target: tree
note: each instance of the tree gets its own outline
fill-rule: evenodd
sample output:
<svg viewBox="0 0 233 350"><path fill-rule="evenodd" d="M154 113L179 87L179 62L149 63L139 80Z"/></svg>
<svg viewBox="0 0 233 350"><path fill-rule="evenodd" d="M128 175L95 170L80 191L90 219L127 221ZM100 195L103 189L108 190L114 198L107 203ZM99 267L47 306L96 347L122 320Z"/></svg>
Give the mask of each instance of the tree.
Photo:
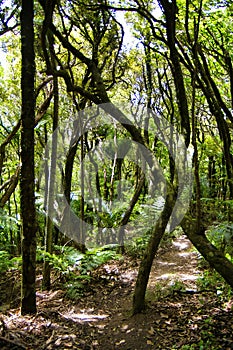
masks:
<svg viewBox="0 0 233 350"><path fill-rule="evenodd" d="M173 90L173 81L176 94L176 100L172 100L173 122L175 116L178 120L188 147L191 134L189 115L191 110L192 122L192 142L194 149L195 183L195 194L196 206L192 214L196 218L190 221L186 217L182 225L184 230L195 246L225 279L232 286L232 263L224 259L220 251L212 247L205 235L205 224L201 218L203 211L201 204L198 149L197 145L199 134L196 112L201 110L195 108L199 97L196 92L202 91L206 99L211 114L215 116L219 133L223 146L229 189L229 198L232 197L232 158L230 153L231 139L227 119L231 122L232 118L226 98L221 96L221 92L215 80L216 75L215 68L221 57L220 70L224 67L229 76L226 81L230 81L230 93L227 100L232 100L232 67L231 58L226 47L223 33L218 28L215 33L211 28L203 30L209 37L202 46L203 37L198 38L202 20L206 29L211 22L206 23L203 10L213 10L213 5L208 3L203 8L203 2L192 4L196 12L190 12L190 4L188 0L185 6L182 2L162 0L158 1L163 13L162 19L156 19L151 10L154 3L149 1L148 2L134 1L131 6L125 6L125 10L136 13L147 21L146 40L142 43L147 50L146 66L148 74L148 64L152 64L147 55L151 50L160 54L170 67L173 78L172 83L167 81L165 90L161 89L163 85L161 71L158 67L159 85L162 94ZM149 244L140 267L134 298L134 312L140 311L144 305L144 301L146 278L142 277L148 274L156 249L150 249L153 245ZM154 90L148 92L149 99L157 94ZM138 26L142 38L145 33L144 28ZM161 232L157 227L158 233L154 232L158 242ZM202 246L198 242L197 235L202 235ZM174 105L176 101L179 108L174 115ZM116 10L122 10L122 8L109 6L109 8ZM154 85L147 81L150 88ZM190 74L187 79L187 67ZM161 104L157 112L161 113ZM226 36L229 43L229 32ZM185 33L182 29L181 23L185 29ZM165 106L170 106L166 100ZM211 47L205 50L206 45ZM188 100L192 101L189 107ZM152 33L148 32L149 27ZM187 43L189 48L187 51ZM187 231L188 222L189 228Z"/></svg>
<svg viewBox="0 0 233 350"><path fill-rule="evenodd" d="M167 182L168 194L164 196L165 206L157 223L153 223L149 234L149 243L140 266L134 297L134 313L140 312L145 305L145 294L151 266L175 203L177 194L175 161L155 134L158 126L153 115L161 116L184 136L187 148L191 143L194 150L193 163L195 178L193 198L189 212L182 223L183 230L199 251L232 287L232 263L207 240L206 231L212 220L219 220L217 209L213 212L209 203L214 203L212 207L218 208L223 218L232 219L233 175L232 142L233 69L231 49L232 37L232 5L224 0L222 8L213 1L189 1L179 0L143 1L139 0L124 2L111 6L105 1L82 2L48 1L40 0L37 6L35 26L37 40L36 51L38 88L33 96L33 68L29 79L28 60L33 55L31 38L28 29L22 37L22 52L24 56L22 71L22 169L20 179L23 230L24 234L23 244L24 276L27 276L25 265L35 258L26 256L26 251L35 252L34 242L35 228L27 219L34 220L33 177L32 167L38 175L40 159L49 135L56 129L58 112L62 120L88 106L103 104L103 109L115 119L114 128L97 127L94 131L87 130L70 148L59 168L59 185L54 190L52 176L49 191L45 191L44 202L55 197L58 203L62 186L68 203L80 214L82 220L97 223L99 231L94 238L96 230L90 234L98 243L107 241L102 233L103 226L114 230L118 222L122 227L119 231L120 243L124 244L124 225L133 220L140 205L148 195L148 180L143 178L140 166L134 168L127 160L118 158L118 148L115 142L114 157L111 165L103 160L100 169L94 157L90 154L89 174L85 173L82 160L103 142L116 137L130 137L158 158ZM1 102L0 113L4 116L0 124L0 208L6 209L16 217L18 195L17 188L19 173L17 151L19 147L18 138L21 119L10 112L14 108L9 106L10 96L0 89ZM122 42L124 30L115 16L117 10L128 12L128 18L132 20L138 41L138 47L123 49ZM104 201L112 202L118 191L125 192L117 182L131 177L130 181L134 191L130 203L108 213ZM44 230L46 234L47 251L51 254L53 222L47 218L47 225L40 221L40 239L44 242ZM10 19L13 12L9 10L0 17L0 35L15 28ZM136 113L132 124L127 118L128 114L113 104L119 99L123 102L130 101ZM146 117L138 117L139 105L144 108L149 107L153 111ZM67 227L67 235L73 232L77 240L84 241L81 227L77 235L75 229ZM33 129L36 125L36 157L33 164ZM39 174L36 181L38 193L43 184ZM154 8L159 5L162 12L159 18L155 13ZM24 277L24 284L28 282L28 292L34 294L32 286ZM76 182L80 170L83 175L81 185ZM28 22L25 18L25 1L21 20ZM37 100L37 114L34 118L35 96ZM49 106L54 95L53 111ZM152 126L152 135L148 131L148 126ZM175 136L171 132L170 145ZM60 217L65 217L66 212L60 212ZM31 198L29 211L27 198ZM11 165L7 158L13 158ZM29 225L33 235L29 235ZM143 214L140 218L143 227Z"/></svg>
<svg viewBox="0 0 233 350"><path fill-rule="evenodd" d="M22 122L21 137L21 161L22 163L20 177L20 193L21 209L22 231L22 291L21 314L32 314L36 313L36 293L35 288L36 266L36 221L34 181L34 136L35 114L35 93L34 89L35 69L34 44L33 13L33 0L23 0L21 14L21 36L22 72L21 79L22 101L22 111L21 118Z"/></svg>
<svg viewBox="0 0 233 350"><path fill-rule="evenodd" d="M44 8L46 8L42 31L42 46L45 60L46 64L47 72L53 75L53 93L54 97L53 110L53 129L52 144L50 169L49 173L48 190L48 197L46 205L49 214L46 218L45 233L45 249L47 253L52 254L53 228L53 223L51 218L53 209L55 186L56 163L57 161L57 135L56 130L58 126L59 114L59 95L58 78L56 74L56 65L57 63L55 58L54 43L54 39L52 35L48 31L52 21L55 3L54 1L49 4L51 5ZM51 270L50 262L45 258L43 270L43 288L49 290L51 283L51 278L50 274ZM47 39L48 43L48 47L45 45Z"/></svg>

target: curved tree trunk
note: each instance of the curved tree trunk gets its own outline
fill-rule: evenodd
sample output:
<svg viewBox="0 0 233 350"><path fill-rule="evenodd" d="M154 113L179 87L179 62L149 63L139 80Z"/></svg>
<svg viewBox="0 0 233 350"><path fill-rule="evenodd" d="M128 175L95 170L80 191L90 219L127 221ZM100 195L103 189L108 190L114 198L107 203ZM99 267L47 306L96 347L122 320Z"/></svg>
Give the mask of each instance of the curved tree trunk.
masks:
<svg viewBox="0 0 233 350"><path fill-rule="evenodd" d="M224 255L224 254L213 245L212 245L202 231L200 232L198 231L196 223L193 219L186 215L182 221L181 225L183 230L189 239L195 247L200 253L208 262L225 280L233 288L233 265Z"/></svg>
<svg viewBox="0 0 233 350"><path fill-rule="evenodd" d="M170 191L167 195L164 207L162 212L156 224L152 230L150 240L145 253L141 262L137 279L133 299L133 314L140 313L145 307L145 295L150 273L153 260L165 231L167 225L169 221L172 211L174 207L176 197L175 194Z"/></svg>

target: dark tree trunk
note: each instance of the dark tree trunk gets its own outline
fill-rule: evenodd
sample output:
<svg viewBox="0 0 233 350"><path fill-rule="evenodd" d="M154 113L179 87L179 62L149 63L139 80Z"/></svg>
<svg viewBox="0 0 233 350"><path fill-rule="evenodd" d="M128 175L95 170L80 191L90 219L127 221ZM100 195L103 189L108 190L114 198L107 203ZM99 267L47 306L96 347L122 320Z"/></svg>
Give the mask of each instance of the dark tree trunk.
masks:
<svg viewBox="0 0 233 350"><path fill-rule="evenodd" d="M176 3L176 1L160 0L159 2L163 10L166 20L167 45L168 45L170 52L171 68L175 86L177 100L180 114L181 122L181 128L185 138L185 143L188 148L190 140L190 130L189 113L188 104L185 86L183 74L180 61L178 52L176 46L176 18L178 10Z"/></svg>
<svg viewBox="0 0 233 350"><path fill-rule="evenodd" d="M21 217L22 221L22 289L21 314L32 314L36 313L36 293L35 288L36 266L36 216L34 190L34 142L35 106L34 83L35 69L34 46L33 13L33 0L22 0L21 23L21 35L22 73L21 79L22 99L22 116L21 147L21 159L22 165L21 169L20 184Z"/></svg>
<svg viewBox="0 0 233 350"><path fill-rule="evenodd" d="M0 187L0 191L6 190L0 199L0 208L3 208L4 206L10 198L12 194L15 190L17 186L19 177L20 170L20 166L18 166L14 175L4 184Z"/></svg>
<svg viewBox="0 0 233 350"><path fill-rule="evenodd" d="M70 205L70 197L72 181L73 168L75 156L76 154L78 145L80 141L80 139L78 139L69 149L66 159L65 168L65 172L64 176L63 181L64 194L67 201Z"/></svg>
<svg viewBox="0 0 233 350"><path fill-rule="evenodd" d="M145 253L142 259L140 266L135 288L133 299L133 314L140 313L145 307L145 295L150 273L154 257L159 246L161 240L164 234L165 230L170 218L172 211L174 207L176 197L170 189L170 193L168 193L163 210L156 224L152 230L151 237Z"/></svg>
<svg viewBox="0 0 233 350"><path fill-rule="evenodd" d="M191 219L187 214L182 221L181 225L183 230L195 247L208 262L225 280L233 288L233 264L225 257L223 252L219 250L213 245L209 242L207 238L203 232L198 231L196 221Z"/></svg>
<svg viewBox="0 0 233 350"><path fill-rule="evenodd" d="M123 254L125 252L124 245L125 230L124 227L129 221L130 217L142 191L142 189L145 183L145 178L144 174L143 174L136 188L133 196L126 211L125 212L123 217L120 223L120 227L118 235L119 250L120 251L118 252Z"/></svg>

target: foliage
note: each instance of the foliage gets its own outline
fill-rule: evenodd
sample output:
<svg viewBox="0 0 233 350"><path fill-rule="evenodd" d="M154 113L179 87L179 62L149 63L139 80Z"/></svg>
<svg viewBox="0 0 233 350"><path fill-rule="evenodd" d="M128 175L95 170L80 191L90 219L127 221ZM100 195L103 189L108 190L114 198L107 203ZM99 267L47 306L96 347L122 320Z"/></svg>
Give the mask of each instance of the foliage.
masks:
<svg viewBox="0 0 233 350"><path fill-rule="evenodd" d="M67 290L66 293L66 297L71 300L76 300L82 297L84 293L86 286L86 284L82 283L89 280L84 277L89 277L87 276L80 276L83 278L76 278L76 280L73 280L72 283L67 283L66 286Z"/></svg>
<svg viewBox="0 0 233 350"><path fill-rule="evenodd" d="M233 257L233 224L230 222L220 222L222 223L217 223L208 228L207 235L212 244L216 246L217 248L222 250L230 259Z"/></svg>
<svg viewBox="0 0 233 350"><path fill-rule="evenodd" d="M146 295L146 299L151 302L161 301L162 299L167 298L174 295L174 293L187 290L185 285L182 281L178 280L175 280L168 284L167 285L167 280L166 280L163 282L156 283L156 284L152 291L151 289L147 291Z"/></svg>
<svg viewBox="0 0 233 350"><path fill-rule="evenodd" d="M81 275L85 275L89 273L91 273L91 271L95 269L99 266L105 263L110 260L115 259L117 259L121 256L116 253L116 250L105 250L105 246L101 248L93 249L89 251L85 254L78 267L78 269Z"/></svg>
<svg viewBox="0 0 233 350"><path fill-rule="evenodd" d="M184 345L178 350L206 350L204 349L213 350L220 350L222 349L221 346L215 345L215 342L211 334L208 333L208 335L203 334L203 330L201 336L202 338L199 342L195 344L190 344ZM178 349L177 347L173 347L172 350Z"/></svg>
<svg viewBox="0 0 233 350"><path fill-rule="evenodd" d="M92 271L101 265L112 259L118 259L119 257L114 247L110 247L106 246L99 248L88 250L85 254L81 253L76 249L71 247L67 247L55 246L56 253L50 254L40 249L37 250L37 262L42 262L45 258L50 263L54 270L60 273L64 276L67 276L68 279L79 278L88 279Z"/></svg>
<svg viewBox="0 0 233 350"><path fill-rule="evenodd" d="M12 251L12 245L16 246L16 242L15 237L16 236L19 229L20 221L16 218L13 216L8 215L5 211L1 210L0 213L0 249L7 250L10 254Z"/></svg>
<svg viewBox="0 0 233 350"><path fill-rule="evenodd" d="M120 255L116 253L116 247L111 245L89 250L84 254L79 252L78 250L71 247L67 247L55 246L56 253L51 254L41 249L37 249L37 262L40 263L46 259L50 264L54 271L59 274L59 279L64 282L67 289L66 293L66 297L72 300L75 300L79 298L83 295L84 291L92 277L91 275L93 270L97 269L100 266L110 260L115 259L119 259Z"/></svg>
<svg viewBox="0 0 233 350"><path fill-rule="evenodd" d="M11 264L10 266L9 261L10 263L9 258L9 253L8 253L5 251L0 251L0 271L1 273L6 271L10 268Z"/></svg>
<svg viewBox="0 0 233 350"><path fill-rule="evenodd" d="M3 273L12 269L17 269L21 265L21 261L22 261L21 257L17 257L11 258L10 254L6 251L1 250L0 253L0 273Z"/></svg>
<svg viewBox="0 0 233 350"><path fill-rule="evenodd" d="M131 256L134 258L141 258L143 255L145 251L147 245L149 241L150 235L151 234L148 234L144 235L142 237L134 238L131 243L126 244L126 247L125 245L127 255Z"/></svg>
<svg viewBox="0 0 233 350"><path fill-rule="evenodd" d="M44 245L44 233L47 192L40 196L41 188L46 187L41 171L41 157L46 159L45 146L51 135L55 109L65 126L68 119L87 107L107 102L131 103L130 110L124 113L132 119L133 131L129 124L111 119L110 126L106 122L88 131L90 121L84 122L86 130L82 140L78 140L76 150L72 142L64 147L66 152L58 167L60 176L56 183L57 195L55 220L64 216L59 204L64 187L74 213L90 225L84 243L93 246L118 242L119 227L129 207L144 169L139 154L135 157L137 164L130 160L126 139L138 143L138 134L149 154L155 157L166 183L175 187L176 171L167 148L168 144L164 142L162 117L170 124L169 133L174 128L185 135L195 149L194 169L195 175L192 208L197 207L191 214L205 228L211 223L207 233L208 239L232 261L233 245L232 205L233 201L232 134L232 62L233 58L232 51L232 4L228 1L205 0L201 1L157 1L109 2L114 6L121 7L121 11L112 9L95 0L90 3L62 1L43 7L44 1L36 2L34 14L36 75L35 79L36 119L34 130L35 138L35 176L38 232L37 237L38 246ZM21 77L20 49L19 14L19 3L11 0L12 10L7 1L0 4L0 28L2 57L0 67L0 173L1 200L12 182L12 177L21 161L20 136L21 103L19 94ZM66 278L75 280L71 294L80 289L80 283L91 276L92 270L109 260L118 256L114 250L92 249L83 254L69 247L62 248L62 236L57 230L52 242L56 244L54 254L49 254L38 248L37 262L48 261L54 270ZM153 179L145 173L146 180L128 219L130 229L125 234L126 252L135 258L142 258L150 239L147 223L152 230L163 208L166 189L151 194L150 185ZM0 223L0 272L15 266L10 258L20 253L20 204L19 185L12 190L8 200L1 202ZM208 275L208 270L201 283L207 287L215 284L215 276ZM123 13L132 33L127 33L127 26L118 19L118 12ZM148 107L153 111L147 120L141 111ZM130 35L128 48L123 45L123 33ZM58 77L58 96L54 93L55 77ZM172 236L166 235L161 244L169 243ZM75 149L72 162L68 147ZM152 187L160 187L160 179ZM84 176L80 176L82 167L84 163ZM120 140L121 150L117 146L116 140ZM144 130L148 125L150 130L149 134ZM122 11L124 6L131 11ZM155 197L161 194L157 202ZM57 108L54 103L59 100Z"/></svg>
<svg viewBox="0 0 233 350"><path fill-rule="evenodd" d="M202 276L197 279L197 285L200 290L211 290L216 293L220 300L224 302L224 301L228 301L233 295L232 289L230 287L219 274L215 271L209 268L210 269L206 269L203 273Z"/></svg>
<svg viewBox="0 0 233 350"><path fill-rule="evenodd" d="M150 230L138 237L132 239L131 242L127 242L125 246L126 250L126 253L134 258L141 258L143 255L150 239ZM173 238L183 234L183 230L174 230L176 231L171 234L166 232L165 233L161 242L160 245L161 248L165 248L170 246ZM141 217L142 221L144 219L143 214Z"/></svg>
<svg viewBox="0 0 233 350"><path fill-rule="evenodd" d="M222 224L218 222L211 226L209 228L207 232L207 236L210 241L214 246L222 251L231 262L233 262L233 227L232 223L223 221ZM202 275L197 281L199 289L209 289L215 291L216 293L222 301L229 300L232 296L232 290L230 287L218 273L209 267L206 263L202 257L200 257L200 265L202 269L205 268Z"/></svg>

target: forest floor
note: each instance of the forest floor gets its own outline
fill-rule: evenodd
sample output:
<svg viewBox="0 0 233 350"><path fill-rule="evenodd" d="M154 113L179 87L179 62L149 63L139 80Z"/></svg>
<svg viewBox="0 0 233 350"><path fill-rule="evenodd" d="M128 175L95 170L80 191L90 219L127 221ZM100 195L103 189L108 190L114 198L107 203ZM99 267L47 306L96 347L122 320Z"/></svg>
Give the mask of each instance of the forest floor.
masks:
<svg viewBox="0 0 233 350"><path fill-rule="evenodd" d="M38 289L37 295L38 313L34 316L21 316L18 304L19 297L15 296L15 308L6 309L2 308L0 315L0 349L28 349L32 350L59 349L96 349L111 350L116 349L135 350L158 349L168 350L175 349L233 349L233 314L231 301L222 301L213 290L197 290L197 279L202 273L199 269L197 254L193 250L191 244L185 237L181 236L175 239L171 247L164 249L160 249L154 261L147 293L147 306L146 311L138 315L132 316L132 296L138 269L138 261L128 258L117 261L112 261L98 268L93 274L92 281L88 285L84 294L79 300L68 300L64 288L57 288L47 293ZM1 293L10 293L10 276L4 275L0 279ZM38 284L42 281L38 275Z"/></svg>

